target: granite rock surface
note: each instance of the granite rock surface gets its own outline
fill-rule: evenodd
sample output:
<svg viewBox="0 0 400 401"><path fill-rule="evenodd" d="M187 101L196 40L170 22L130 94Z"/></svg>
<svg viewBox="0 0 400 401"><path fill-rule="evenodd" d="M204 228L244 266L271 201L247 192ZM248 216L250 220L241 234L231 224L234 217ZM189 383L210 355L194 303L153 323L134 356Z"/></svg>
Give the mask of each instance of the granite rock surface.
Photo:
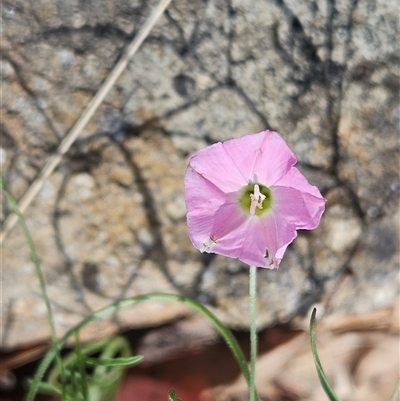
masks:
<svg viewBox="0 0 400 401"><path fill-rule="evenodd" d="M233 328L248 327L248 267L235 260L197 252L190 243L185 222L183 179L188 159L192 152L214 142L266 129L278 130L298 156L298 167L327 198L327 209L318 230L301 233L289 248L278 272L259 269L259 328L289 321L305 312L317 301L325 305L326 313L362 313L389 305L399 293L399 109L398 3L394 0L317 0L309 2L290 0L212 0L204 1L173 1L96 113L24 215L37 247L53 309L59 336L88 314L121 298L157 291L184 294L205 303ZM140 0L43 0L35 1L15 0L2 3L2 121L0 159L2 173L16 199L23 195L97 90L157 2ZM49 336L46 312L28 248L20 227L15 227L5 240L2 251L2 348L7 349L44 340ZM191 313L183 304L151 302L123 309L81 331L82 341L113 333L120 329L158 325ZM334 310L329 309L329 301L345 280L346 286ZM3 199L2 220L11 212Z"/></svg>

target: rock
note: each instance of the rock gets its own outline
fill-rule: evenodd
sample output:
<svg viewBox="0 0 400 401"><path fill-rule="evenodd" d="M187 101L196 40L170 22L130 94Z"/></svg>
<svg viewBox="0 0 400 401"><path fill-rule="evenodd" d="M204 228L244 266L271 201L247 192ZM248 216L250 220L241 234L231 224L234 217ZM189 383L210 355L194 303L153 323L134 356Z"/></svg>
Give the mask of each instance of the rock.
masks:
<svg viewBox="0 0 400 401"><path fill-rule="evenodd" d="M398 7L395 1L322 2L300 3L293 0L224 2L213 0L206 2L172 2L150 35L25 215L40 259L55 317L56 330L59 336L90 313L121 298L155 291L179 293L203 301L225 322L236 328L248 328L248 267L235 260L196 251L188 239L183 196L183 179L189 155L210 143L269 128L279 131L297 154L299 168L327 199L327 209L319 229L300 233L284 257L279 271L259 270L258 326L263 327L291 321L294 317L306 313L315 302L323 303L327 314L363 313L390 304L398 294L399 236L398 198L400 187L398 176L398 61L395 55ZM56 0L40 0L31 4L18 0L4 7L3 46L3 120L1 133L0 166L12 193L19 199L56 149L157 2L133 0L72 2L67 6ZM2 348L9 349L46 339L49 335L46 313L29 251L20 228L14 228L3 245ZM125 308L81 331L82 342L126 328L158 325L191 313L183 304L152 302ZM341 292L341 303L330 309L329 301L347 273L351 272L354 285ZM5 204L2 219L11 212Z"/></svg>

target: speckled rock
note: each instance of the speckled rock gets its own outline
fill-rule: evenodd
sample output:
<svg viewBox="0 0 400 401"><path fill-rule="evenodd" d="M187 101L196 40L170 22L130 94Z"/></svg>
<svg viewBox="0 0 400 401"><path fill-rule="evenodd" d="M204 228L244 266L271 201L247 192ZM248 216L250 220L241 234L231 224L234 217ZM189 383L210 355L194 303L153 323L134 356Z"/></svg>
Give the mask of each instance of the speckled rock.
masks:
<svg viewBox="0 0 400 401"><path fill-rule="evenodd" d="M204 2L172 2L124 73L26 213L43 269L59 335L93 311L124 297L156 291L180 293L202 301L233 328L248 327L248 268L236 260L200 253L192 247L187 233L183 193L183 177L190 153L211 143L270 128L279 131L297 154L300 169L327 199L327 210L317 231L301 233L287 251L279 271L259 270L258 327L291 321L297 315L306 313L314 302L326 303L325 313L361 313L390 304L398 296L399 239L399 88L397 44L399 7L396 1L317 1L310 3L291 0L260 1L211 0ZM0 158L1 169L15 198L21 197L90 100L122 52L157 2L140 0L67 1L45 0L30 2L19 0L3 3L3 57L1 61L3 100ZM2 252L2 348L7 349L49 338L49 330L37 280L22 231L16 226L4 242ZM121 310L83 330L81 340L96 338L124 328L157 325L190 313L182 304L151 302ZM352 274L353 285L340 294L342 302L329 310L329 303L345 274ZM2 220L11 212L3 200Z"/></svg>

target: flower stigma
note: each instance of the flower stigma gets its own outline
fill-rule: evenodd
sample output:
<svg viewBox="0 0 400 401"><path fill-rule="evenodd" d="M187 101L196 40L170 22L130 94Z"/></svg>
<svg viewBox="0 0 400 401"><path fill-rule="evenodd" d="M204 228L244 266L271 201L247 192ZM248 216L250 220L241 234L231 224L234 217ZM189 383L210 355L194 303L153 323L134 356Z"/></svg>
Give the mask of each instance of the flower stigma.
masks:
<svg viewBox="0 0 400 401"><path fill-rule="evenodd" d="M250 209L250 214L254 216L257 207L261 209L263 209L263 201L265 200L266 196L261 193L260 189L258 184L254 184L254 194L250 193L251 202Z"/></svg>
<svg viewBox="0 0 400 401"><path fill-rule="evenodd" d="M250 213L253 217L255 215L259 216L269 210L271 206L271 190L267 187L263 185L259 184L253 184L253 183L246 186L243 190L240 199L240 203L243 209Z"/></svg>

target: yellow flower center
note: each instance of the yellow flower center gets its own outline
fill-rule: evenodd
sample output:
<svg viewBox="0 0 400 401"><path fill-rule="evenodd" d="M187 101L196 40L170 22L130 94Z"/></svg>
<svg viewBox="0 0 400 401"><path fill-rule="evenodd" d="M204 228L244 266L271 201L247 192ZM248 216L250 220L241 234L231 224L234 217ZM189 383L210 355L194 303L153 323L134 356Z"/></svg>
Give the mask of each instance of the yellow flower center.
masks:
<svg viewBox="0 0 400 401"><path fill-rule="evenodd" d="M240 204L244 210L250 213L250 215L255 215L259 216L263 214L271 208L272 200L271 194L271 190L267 187L263 185L251 183L244 188L239 199Z"/></svg>

